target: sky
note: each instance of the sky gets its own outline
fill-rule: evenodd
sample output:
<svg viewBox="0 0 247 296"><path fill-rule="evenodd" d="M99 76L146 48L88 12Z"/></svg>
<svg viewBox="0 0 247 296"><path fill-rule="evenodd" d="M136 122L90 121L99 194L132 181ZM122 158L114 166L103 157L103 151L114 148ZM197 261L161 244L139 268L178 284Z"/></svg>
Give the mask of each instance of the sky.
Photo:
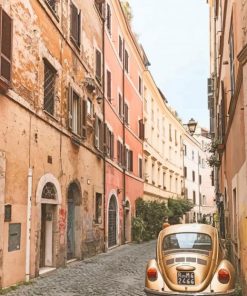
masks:
<svg viewBox="0 0 247 296"><path fill-rule="evenodd" d="M163 92L168 100L168 102L178 113L180 117L186 124L192 116L200 126L209 128L209 113L207 107L207 78L209 75L209 23L208 18L209 8L205 0L129 0L132 10L133 16L132 27L134 32L138 35L139 41L143 46L151 65L149 68L158 86Z"/></svg>

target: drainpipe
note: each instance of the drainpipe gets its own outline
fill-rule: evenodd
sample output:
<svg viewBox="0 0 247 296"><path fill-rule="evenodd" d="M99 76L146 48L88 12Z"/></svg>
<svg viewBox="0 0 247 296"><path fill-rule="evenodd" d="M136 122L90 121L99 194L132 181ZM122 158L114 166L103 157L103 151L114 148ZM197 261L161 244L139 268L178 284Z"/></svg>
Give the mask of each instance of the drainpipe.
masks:
<svg viewBox="0 0 247 296"><path fill-rule="evenodd" d="M125 163L123 167L123 208L123 240L124 244L126 240L125 225L126 215L125 211L126 195L126 167L125 167L127 159L126 161L125 157L126 159L126 152L124 156ZM123 104L123 110L125 116L125 42L125 41L123 38L123 59L122 78L122 86ZM123 120L123 148L124 152L126 151L124 147L125 147L125 117L124 115Z"/></svg>
<svg viewBox="0 0 247 296"><path fill-rule="evenodd" d="M31 210L32 188L33 172L32 168L29 168L28 173L28 184L27 203L27 212L26 231L26 262L25 271L26 277L25 275L26 282L29 282L30 278L30 256L31 238Z"/></svg>
<svg viewBox="0 0 247 296"><path fill-rule="evenodd" d="M102 60L103 64L102 67L103 75L102 79L103 89L102 87L103 95L103 109L102 111L103 113L104 139L106 138L105 121L105 15L103 15L102 18ZM108 251L107 250L106 237L107 233L106 228L107 224L106 223L107 214L106 209L107 211L106 200L106 160L105 153L103 153L103 191L104 203L103 201L104 208L103 213L104 211L104 252Z"/></svg>

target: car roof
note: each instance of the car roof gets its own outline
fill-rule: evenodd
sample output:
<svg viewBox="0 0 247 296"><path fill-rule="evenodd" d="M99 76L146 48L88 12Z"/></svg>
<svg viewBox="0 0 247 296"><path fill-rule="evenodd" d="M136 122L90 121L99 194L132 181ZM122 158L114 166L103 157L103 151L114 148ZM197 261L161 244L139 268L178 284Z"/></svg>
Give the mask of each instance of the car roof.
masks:
<svg viewBox="0 0 247 296"><path fill-rule="evenodd" d="M177 233L189 232L194 233L205 233L211 236L215 235L215 232L217 232L217 229L211 225L203 224L189 223L191 224L181 224L171 225L162 230L161 232L163 235L167 235Z"/></svg>

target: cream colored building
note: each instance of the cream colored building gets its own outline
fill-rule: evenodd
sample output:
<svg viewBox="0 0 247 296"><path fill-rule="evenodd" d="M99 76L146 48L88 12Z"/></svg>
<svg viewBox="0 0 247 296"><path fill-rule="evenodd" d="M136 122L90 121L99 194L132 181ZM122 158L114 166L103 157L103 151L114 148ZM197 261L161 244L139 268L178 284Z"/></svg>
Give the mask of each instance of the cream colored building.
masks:
<svg viewBox="0 0 247 296"><path fill-rule="evenodd" d="M144 177L145 181L144 186L144 200L154 200L167 201L167 199L171 197L175 198L183 195L183 164L182 141L182 136L184 132L184 129L181 123L178 119L175 112L171 111L164 96L155 83L152 76L149 71L145 71L144 76L144 117L145 129L144 154Z"/></svg>
<svg viewBox="0 0 247 296"><path fill-rule="evenodd" d="M208 137L208 132L198 126L193 136L188 133L190 132L185 132L183 136L184 165L185 191L185 197L192 201L194 207L187 216L187 222L201 222L205 220L209 223L213 224L213 215L216 211L215 195L212 177L212 168L208 165L207 160L209 156L208 148L211 140Z"/></svg>

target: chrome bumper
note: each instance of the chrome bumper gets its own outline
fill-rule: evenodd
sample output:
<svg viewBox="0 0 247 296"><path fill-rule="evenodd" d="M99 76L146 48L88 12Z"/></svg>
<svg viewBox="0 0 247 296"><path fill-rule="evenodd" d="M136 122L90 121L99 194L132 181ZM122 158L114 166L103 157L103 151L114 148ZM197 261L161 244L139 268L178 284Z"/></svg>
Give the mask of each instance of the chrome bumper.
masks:
<svg viewBox="0 0 247 296"><path fill-rule="evenodd" d="M200 292L196 293L192 292L188 293L176 292L161 292L153 290L146 288L145 287L144 292L145 292L147 296L153 296L157 295L164 296L235 296L235 290L231 290L227 292L213 293L209 292L211 293Z"/></svg>

